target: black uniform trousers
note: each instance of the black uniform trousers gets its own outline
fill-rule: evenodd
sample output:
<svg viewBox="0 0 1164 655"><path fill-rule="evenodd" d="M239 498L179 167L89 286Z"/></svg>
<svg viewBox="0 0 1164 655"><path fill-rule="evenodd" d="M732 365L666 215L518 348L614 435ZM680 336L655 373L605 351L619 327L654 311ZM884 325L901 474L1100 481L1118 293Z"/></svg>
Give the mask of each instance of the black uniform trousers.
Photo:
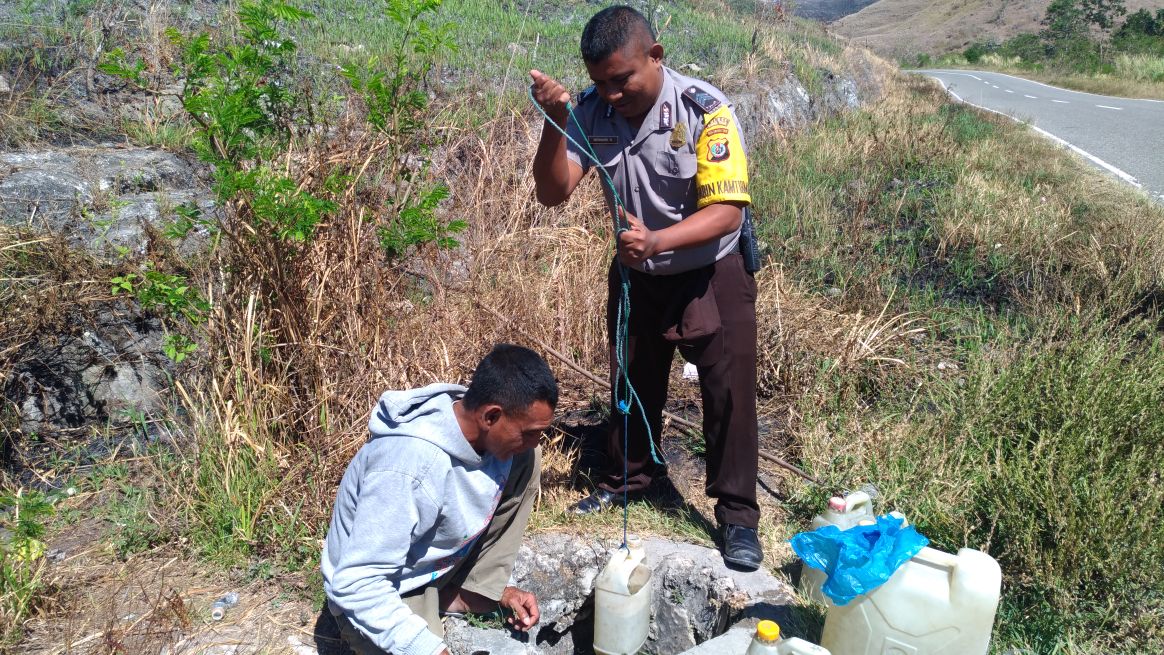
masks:
<svg viewBox="0 0 1164 655"><path fill-rule="evenodd" d="M733 252L711 266L675 275L651 275L628 269L630 292L627 368L631 382L640 399L659 455L662 417L675 349L698 367L703 409L703 428L706 450L706 494L717 501L714 513L718 522L756 528L759 516L756 494L758 459L756 400L756 284L753 276L745 271L741 255ZM607 471L598 486L615 493L623 492L623 416L617 408L615 396L620 385L616 351L616 325L622 284L616 261L612 262L608 280L608 334L611 352L612 407ZM652 461L642 414L633 399L627 420L626 491L644 490L661 471Z"/></svg>

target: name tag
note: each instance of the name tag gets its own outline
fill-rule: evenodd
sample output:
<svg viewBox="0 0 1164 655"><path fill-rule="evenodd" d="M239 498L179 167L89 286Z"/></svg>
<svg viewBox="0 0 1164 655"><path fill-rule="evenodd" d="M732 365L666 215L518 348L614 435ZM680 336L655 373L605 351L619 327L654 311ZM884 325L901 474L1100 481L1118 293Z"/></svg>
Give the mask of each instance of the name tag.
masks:
<svg viewBox="0 0 1164 655"><path fill-rule="evenodd" d="M596 145L615 145L619 143L620 139L618 136L591 136L590 139L591 144Z"/></svg>

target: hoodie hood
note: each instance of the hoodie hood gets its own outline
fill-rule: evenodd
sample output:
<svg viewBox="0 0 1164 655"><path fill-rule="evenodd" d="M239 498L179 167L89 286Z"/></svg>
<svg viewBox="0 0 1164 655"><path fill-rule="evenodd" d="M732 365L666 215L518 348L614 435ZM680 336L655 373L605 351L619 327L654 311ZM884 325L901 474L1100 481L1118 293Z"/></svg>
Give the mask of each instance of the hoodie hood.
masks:
<svg viewBox="0 0 1164 655"><path fill-rule="evenodd" d="M399 391L387 391L381 396L369 421L370 440L407 437L422 439L436 445L453 458L472 466L480 465L482 458L468 442L457 421L452 405L464 395L467 389L459 385L436 383L421 388Z"/></svg>

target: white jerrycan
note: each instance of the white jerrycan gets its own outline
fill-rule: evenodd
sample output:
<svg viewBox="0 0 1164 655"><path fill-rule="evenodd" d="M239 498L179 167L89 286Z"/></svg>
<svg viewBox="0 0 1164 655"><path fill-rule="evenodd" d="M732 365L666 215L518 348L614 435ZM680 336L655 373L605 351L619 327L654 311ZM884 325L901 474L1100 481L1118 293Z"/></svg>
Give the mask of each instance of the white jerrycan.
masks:
<svg viewBox="0 0 1164 655"><path fill-rule="evenodd" d="M815 530L827 525L834 525L843 530L859 525L864 521L875 522L876 518L871 496L864 491L856 491L844 497L835 496L829 499L828 508L813 519L810 529ZM805 565L802 570L799 589L809 598L819 603L826 604L826 599L821 590L827 579L827 573Z"/></svg>
<svg viewBox="0 0 1164 655"><path fill-rule="evenodd" d="M845 606L830 606L826 617L821 642L834 655L880 655L891 654L928 655L984 655L988 652L992 628L999 600L1001 573L998 563L987 554L971 549L962 549L955 555L927 547L896 571L887 582L867 594L859 596Z"/></svg>
<svg viewBox="0 0 1164 655"><path fill-rule="evenodd" d="M630 535L627 539L626 548L620 548L614 552L605 568L599 573L595 583L595 616L593 649L597 655L635 655L642 649L648 637L652 593L651 588L652 571L647 564L645 549L640 538Z"/></svg>
<svg viewBox="0 0 1164 655"><path fill-rule="evenodd" d="M830 655L829 650L799 638L789 638L781 639L779 625L772 621L762 620L757 625L755 634L747 650L745 655Z"/></svg>

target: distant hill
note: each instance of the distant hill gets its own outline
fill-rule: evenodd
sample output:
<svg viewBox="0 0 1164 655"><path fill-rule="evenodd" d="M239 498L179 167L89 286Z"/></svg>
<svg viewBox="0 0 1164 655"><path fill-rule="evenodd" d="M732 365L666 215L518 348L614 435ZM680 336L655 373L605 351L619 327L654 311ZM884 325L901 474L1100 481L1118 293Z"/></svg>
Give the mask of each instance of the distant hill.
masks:
<svg viewBox="0 0 1164 655"><path fill-rule="evenodd" d="M853 14L874 3L879 0L801 0L794 4L794 15L823 22L831 22L848 15Z"/></svg>
<svg viewBox="0 0 1164 655"><path fill-rule="evenodd" d="M1038 31L1050 0L880 0L834 22L831 29L887 57L895 58L923 52L937 54L963 48L973 42L993 39L1003 41L1020 33ZM1164 6L1164 0L1127 0L1126 5L1130 13L1142 8L1152 9Z"/></svg>

